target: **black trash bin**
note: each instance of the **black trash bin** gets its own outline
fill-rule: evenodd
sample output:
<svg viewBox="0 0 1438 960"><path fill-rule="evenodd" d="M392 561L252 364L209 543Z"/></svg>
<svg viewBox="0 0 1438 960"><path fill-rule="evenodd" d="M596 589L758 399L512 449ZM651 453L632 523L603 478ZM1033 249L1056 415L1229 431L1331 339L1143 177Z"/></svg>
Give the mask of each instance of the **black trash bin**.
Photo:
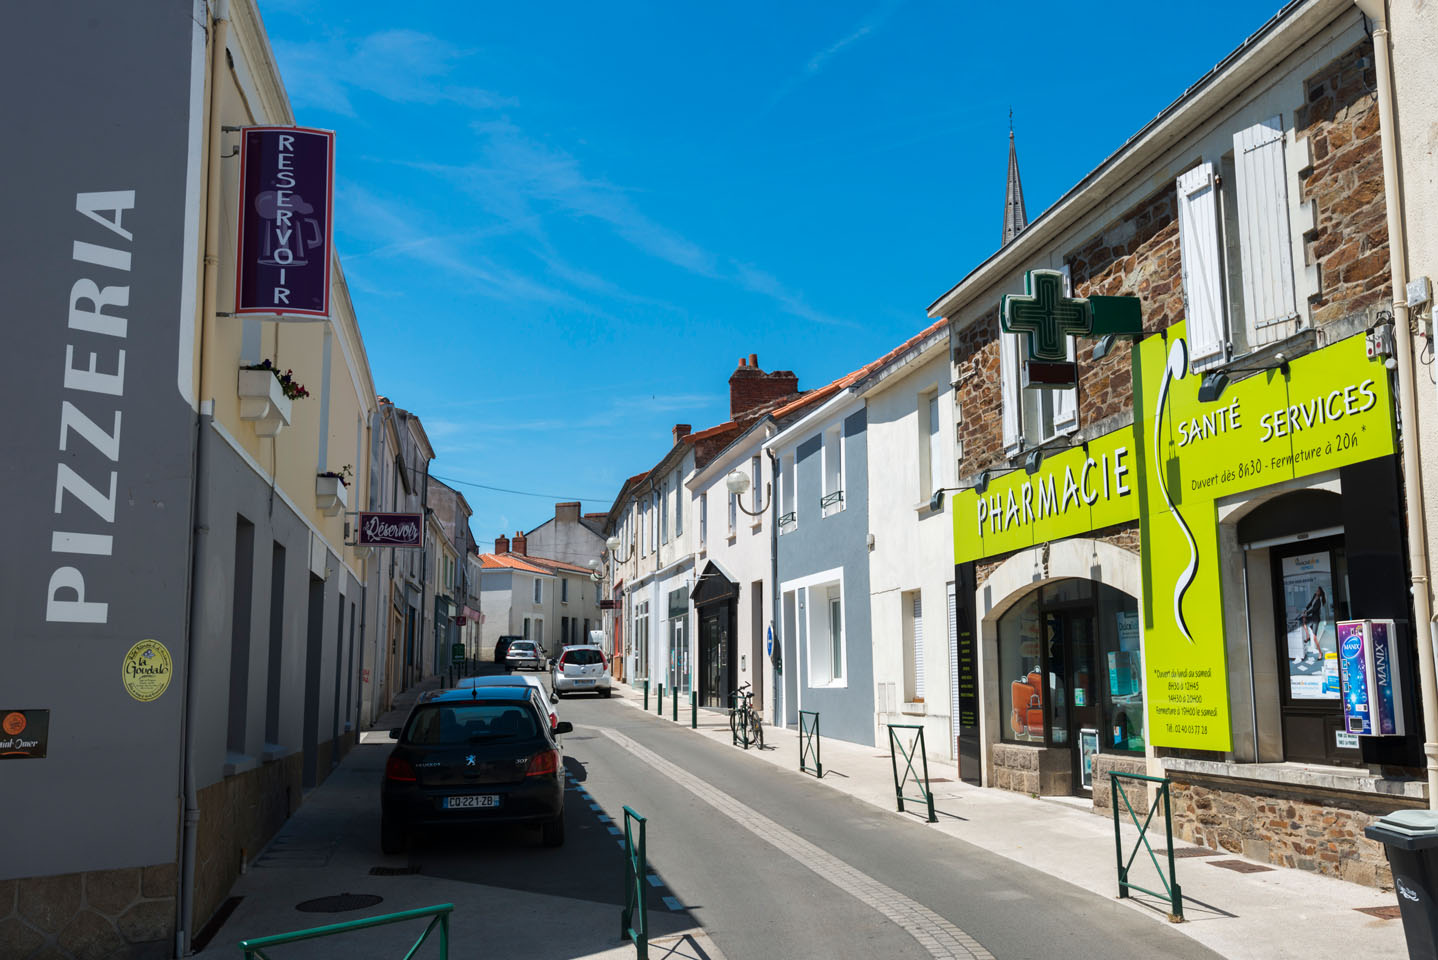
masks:
<svg viewBox="0 0 1438 960"><path fill-rule="evenodd" d="M1366 837L1384 842L1392 872L1410 958L1414 960L1438 960L1438 811L1409 809L1395 812L1364 829Z"/></svg>

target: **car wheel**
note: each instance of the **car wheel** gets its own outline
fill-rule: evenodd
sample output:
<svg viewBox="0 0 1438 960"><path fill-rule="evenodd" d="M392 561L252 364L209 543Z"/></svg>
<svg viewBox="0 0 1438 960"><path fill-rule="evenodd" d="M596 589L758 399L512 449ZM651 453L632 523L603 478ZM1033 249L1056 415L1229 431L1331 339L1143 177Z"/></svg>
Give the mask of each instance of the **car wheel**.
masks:
<svg viewBox="0 0 1438 960"><path fill-rule="evenodd" d="M608 688L604 688L599 691L600 697L605 698L611 698L612 691Z"/></svg>
<svg viewBox="0 0 1438 960"><path fill-rule="evenodd" d="M405 851L406 843L406 833L402 825L387 817L382 817L380 836L380 844L382 852L387 855L399 854Z"/></svg>
<svg viewBox="0 0 1438 960"><path fill-rule="evenodd" d="M558 847L563 845L565 837L565 825L563 813L542 825L542 844L547 847Z"/></svg>
<svg viewBox="0 0 1438 960"><path fill-rule="evenodd" d="M565 694L561 691L556 689L554 692L554 697L558 699L562 699Z"/></svg>

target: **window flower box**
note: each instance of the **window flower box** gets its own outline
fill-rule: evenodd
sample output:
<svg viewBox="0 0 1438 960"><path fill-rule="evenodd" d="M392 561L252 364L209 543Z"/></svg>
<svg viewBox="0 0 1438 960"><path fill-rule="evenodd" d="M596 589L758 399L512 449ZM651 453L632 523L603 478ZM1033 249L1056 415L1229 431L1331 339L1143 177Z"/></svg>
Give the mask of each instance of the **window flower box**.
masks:
<svg viewBox="0 0 1438 960"><path fill-rule="evenodd" d="M317 475L315 488L317 508L326 516L337 516L344 512L347 506L347 486L343 477L336 475Z"/></svg>
<svg viewBox="0 0 1438 960"><path fill-rule="evenodd" d="M292 400L285 395L283 385L269 369L240 369L238 379L239 413L241 420L252 421L257 437L274 437L291 422Z"/></svg>

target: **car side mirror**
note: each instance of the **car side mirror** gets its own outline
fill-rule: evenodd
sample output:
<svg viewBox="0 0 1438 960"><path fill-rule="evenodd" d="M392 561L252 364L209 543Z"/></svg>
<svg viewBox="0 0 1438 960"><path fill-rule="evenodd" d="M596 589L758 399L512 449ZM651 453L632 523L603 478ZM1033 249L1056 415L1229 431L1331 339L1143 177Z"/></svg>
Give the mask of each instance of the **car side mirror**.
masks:
<svg viewBox="0 0 1438 960"><path fill-rule="evenodd" d="M392 728L389 732L389 737L395 740L399 740L402 732L401 728Z"/></svg>
<svg viewBox="0 0 1438 960"><path fill-rule="evenodd" d="M557 735L572 732L573 726L571 722L565 721L561 721L554 727L553 732Z"/></svg>

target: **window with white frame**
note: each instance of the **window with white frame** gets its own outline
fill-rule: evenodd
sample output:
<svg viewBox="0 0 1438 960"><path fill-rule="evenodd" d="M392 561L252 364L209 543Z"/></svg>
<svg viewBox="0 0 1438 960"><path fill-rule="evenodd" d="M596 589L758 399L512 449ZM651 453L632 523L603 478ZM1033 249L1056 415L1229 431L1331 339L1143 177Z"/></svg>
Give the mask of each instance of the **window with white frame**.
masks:
<svg viewBox="0 0 1438 960"><path fill-rule="evenodd" d="M658 494L660 505L660 539L662 543L667 543L669 539L669 522L670 490L669 481L666 477Z"/></svg>
<svg viewBox="0 0 1438 960"><path fill-rule="evenodd" d="M537 576L533 582L533 602L537 604L542 603L542 582Z"/></svg>
<svg viewBox="0 0 1438 960"><path fill-rule="evenodd" d="M1300 316L1295 278L1285 129L1280 115L1241 128L1232 138L1232 148L1214 162L1206 161L1180 175L1176 182L1181 263L1190 368L1194 373L1209 369L1258 347L1281 340L1297 331Z"/></svg>
<svg viewBox="0 0 1438 960"><path fill-rule="evenodd" d="M809 672L809 687L844 685L846 674L845 665L846 655L841 581L835 581L807 587L801 594L800 603L807 625Z"/></svg>
<svg viewBox="0 0 1438 960"><path fill-rule="evenodd" d="M728 531L730 536L734 535L737 528L738 502L738 495L732 492L728 492Z"/></svg>
<svg viewBox="0 0 1438 960"><path fill-rule="evenodd" d="M823 493L820 501L821 515L825 517L844 509L844 474L842 429L841 425L837 424L824 431L822 442Z"/></svg>
<svg viewBox="0 0 1438 960"><path fill-rule="evenodd" d="M672 483L675 501L674 508L674 532L676 539L683 534L683 514L684 494L679 471L677 470L673 474Z"/></svg>
<svg viewBox="0 0 1438 960"><path fill-rule="evenodd" d="M780 510L778 525L780 534L796 529L797 525L796 498L796 473L795 458L792 453L780 457L780 475L778 479L779 486Z"/></svg>
<svg viewBox="0 0 1438 960"><path fill-rule="evenodd" d="M660 545L659 514L659 494L656 489L650 494L651 525L651 552L657 552Z"/></svg>
<svg viewBox="0 0 1438 960"><path fill-rule="evenodd" d="M918 395L918 440L919 498L921 502L926 502L935 490L943 486L943 475L945 460L943 453L939 411L939 391L935 389Z"/></svg>
<svg viewBox="0 0 1438 960"><path fill-rule="evenodd" d="M925 670L924 637L921 593L918 589L901 593L901 608L904 663L904 701L910 703L923 702L925 698Z"/></svg>
<svg viewBox="0 0 1438 960"><path fill-rule="evenodd" d="M1000 332L1000 371L1003 388L1002 424L1005 453L1010 456L1076 430L1078 426L1078 407L1077 388L1024 387L1028 345L1026 336ZM1065 295L1072 296L1071 268L1066 263L1061 268ZM1074 337L1068 339L1068 359L1072 362L1077 359Z"/></svg>
<svg viewBox="0 0 1438 960"><path fill-rule="evenodd" d="M708 492L707 490L699 495L699 545L701 549L705 548L707 543L707 496Z"/></svg>
<svg viewBox="0 0 1438 960"><path fill-rule="evenodd" d="M567 578L561 578L561 603L567 603L569 598L569 593L568 586L569 582Z"/></svg>

